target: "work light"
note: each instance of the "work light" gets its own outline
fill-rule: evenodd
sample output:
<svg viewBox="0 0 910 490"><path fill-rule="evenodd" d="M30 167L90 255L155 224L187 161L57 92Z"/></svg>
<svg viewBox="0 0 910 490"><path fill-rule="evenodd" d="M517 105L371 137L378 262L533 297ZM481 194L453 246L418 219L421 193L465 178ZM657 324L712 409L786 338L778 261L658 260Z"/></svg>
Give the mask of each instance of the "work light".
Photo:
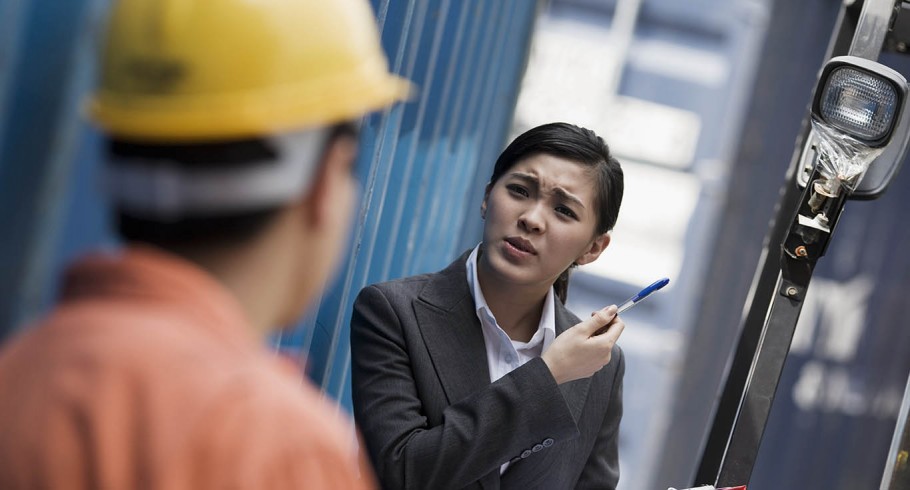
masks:
<svg viewBox="0 0 910 490"><path fill-rule="evenodd" d="M908 98L908 85L906 79L898 72L880 63L855 56L834 57L822 68L811 109L812 117L834 131L851 138L860 146L876 149L875 153L879 153L871 163L851 198L873 199L882 193L901 165L910 134L910 111L904 109ZM803 170L798 177L799 186L805 187L809 175L815 167L820 136L814 129L806 140L806 148L801 155L801 166Z"/></svg>
<svg viewBox="0 0 910 490"><path fill-rule="evenodd" d="M898 113L901 108L905 94L901 91L902 79L896 72L876 63L874 67L857 65L857 61L868 61L858 58L849 62L841 60L829 62L823 70L820 81L820 88L817 92L813 105L813 113L823 121L871 147L879 147L887 144L894 129Z"/></svg>

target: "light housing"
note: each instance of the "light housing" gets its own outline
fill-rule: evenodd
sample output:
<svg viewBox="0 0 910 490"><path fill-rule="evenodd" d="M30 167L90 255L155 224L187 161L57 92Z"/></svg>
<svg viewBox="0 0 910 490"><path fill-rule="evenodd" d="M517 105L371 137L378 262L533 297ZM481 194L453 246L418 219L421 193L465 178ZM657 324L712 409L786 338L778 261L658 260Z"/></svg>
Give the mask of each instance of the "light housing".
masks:
<svg viewBox="0 0 910 490"><path fill-rule="evenodd" d="M902 163L910 137L910 112L905 108L910 90L906 80L900 73L880 63L856 56L842 56L830 59L821 71L811 106L812 116L841 132L872 148L882 148L881 154L872 162L856 189L850 197L854 199L874 199L883 193ZM816 164L816 147L820 137L811 129L800 157L800 170L797 181L804 188Z"/></svg>

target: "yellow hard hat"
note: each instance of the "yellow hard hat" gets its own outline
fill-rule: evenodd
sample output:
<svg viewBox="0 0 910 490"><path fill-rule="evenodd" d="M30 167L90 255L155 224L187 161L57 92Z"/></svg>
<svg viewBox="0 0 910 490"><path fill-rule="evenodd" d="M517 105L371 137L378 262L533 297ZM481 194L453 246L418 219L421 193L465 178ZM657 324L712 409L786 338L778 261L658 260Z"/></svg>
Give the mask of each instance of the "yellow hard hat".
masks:
<svg viewBox="0 0 910 490"><path fill-rule="evenodd" d="M353 119L407 97L411 84L389 73L371 9L365 0L120 0L112 6L102 60L100 87L89 102L89 116L104 130L120 138L144 141L197 141L235 139L320 126Z"/></svg>

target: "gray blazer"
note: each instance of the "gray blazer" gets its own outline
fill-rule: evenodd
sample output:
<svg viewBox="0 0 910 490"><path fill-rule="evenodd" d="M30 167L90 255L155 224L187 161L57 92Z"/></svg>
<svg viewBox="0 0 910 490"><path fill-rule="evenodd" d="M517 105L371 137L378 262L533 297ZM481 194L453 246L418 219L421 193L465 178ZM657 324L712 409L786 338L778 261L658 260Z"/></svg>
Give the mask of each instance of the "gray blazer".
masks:
<svg viewBox="0 0 910 490"><path fill-rule="evenodd" d="M610 363L591 377L558 385L540 357L532 360L491 384L483 336L466 277L466 253L442 271L364 287L356 299L351 324L353 412L383 489L569 489L573 488L614 489L618 479L617 435L622 412L623 353L615 346ZM556 335L581 321L556 301ZM500 476L500 465L512 462L506 472Z"/></svg>

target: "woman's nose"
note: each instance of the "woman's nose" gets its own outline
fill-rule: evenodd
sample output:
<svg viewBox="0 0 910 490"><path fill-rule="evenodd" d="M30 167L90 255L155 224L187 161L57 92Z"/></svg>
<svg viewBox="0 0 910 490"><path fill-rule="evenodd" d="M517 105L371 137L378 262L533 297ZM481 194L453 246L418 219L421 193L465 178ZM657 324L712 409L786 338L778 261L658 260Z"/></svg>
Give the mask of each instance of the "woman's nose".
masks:
<svg viewBox="0 0 910 490"><path fill-rule="evenodd" d="M522 230L533 233L539 233L545 230L545 219L544 219L542 207L538 205L534 205L525 210L519 217L519 226Z"/></svg>

